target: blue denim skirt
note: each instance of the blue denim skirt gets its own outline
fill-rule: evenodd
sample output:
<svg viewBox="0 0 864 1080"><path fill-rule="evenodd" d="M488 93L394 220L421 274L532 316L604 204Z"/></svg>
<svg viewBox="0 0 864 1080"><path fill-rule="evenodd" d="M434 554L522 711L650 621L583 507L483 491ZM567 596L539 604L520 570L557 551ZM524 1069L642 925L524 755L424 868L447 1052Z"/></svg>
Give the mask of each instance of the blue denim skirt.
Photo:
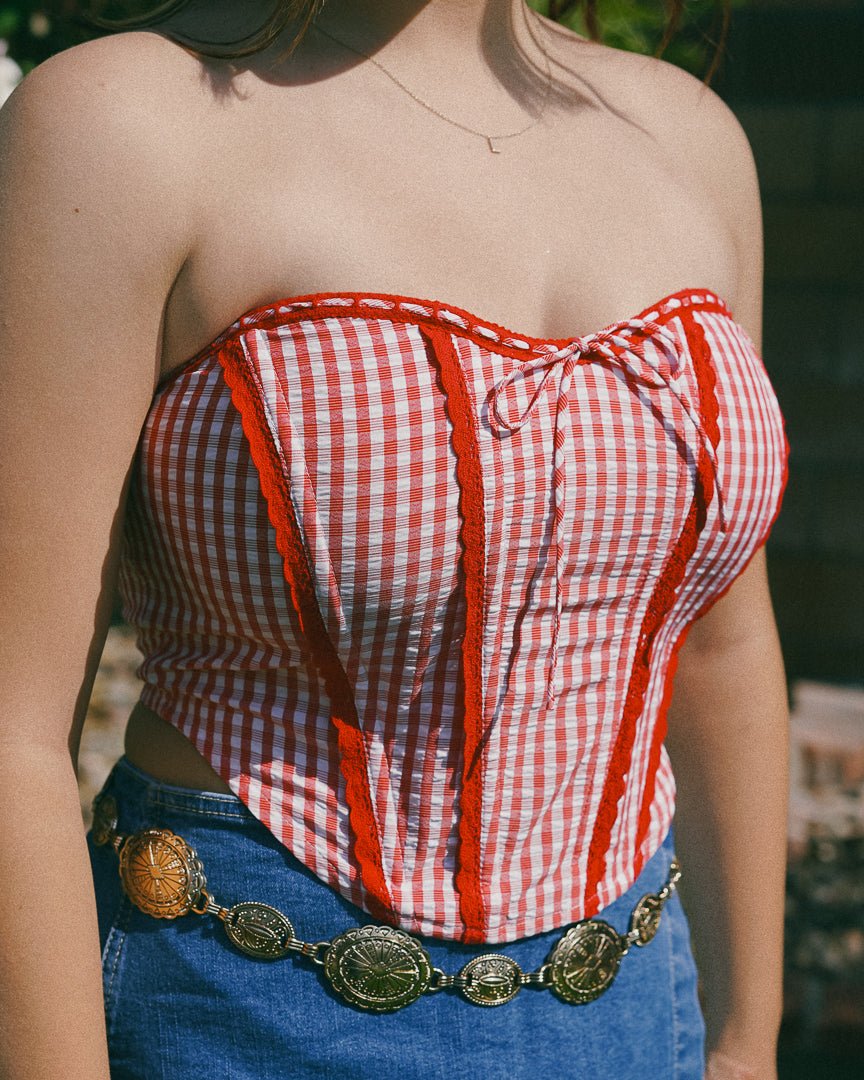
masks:
<svg viewBox="0 0 864 1080"><path fill-rule="evenodd" d="M453 991L428 994L395 1013L370 1013L351 1007L333 993L321 969L304 958L256 959L236 950L216 917L191 914L172 920L153 918L134 906L121 889L117 855L110 845L96 846L87 834L97 903L112 1080L186 1080L203 1075L221 1080L277 1080L312 1077L345 1080L533 1080L537 1077L588 1080L703 1080L704 1026L686 916L676 891L665 905L654 940L625 954L613 983L598 999L583 1005L568 1005L548 991L524 987L512 1001L494 1008L475 1006ZM116 762L102 789L117 800L121 834L147 827L167 827L189 842L203 863L209 891L221 906L254 899L278 908L290 918L298 937L311 942L328 940L349 927L375 921L322 882L280 844L235 795L164 784L122 757ZM435 966L454 974L471 958L492 951L514 958L525 972L538 968L562 934L560 929L489 948L420 937ZM628 931L630 912L641 896L662 887L674 852L672 830L627 892L598 914L623 934Z"/></svg>

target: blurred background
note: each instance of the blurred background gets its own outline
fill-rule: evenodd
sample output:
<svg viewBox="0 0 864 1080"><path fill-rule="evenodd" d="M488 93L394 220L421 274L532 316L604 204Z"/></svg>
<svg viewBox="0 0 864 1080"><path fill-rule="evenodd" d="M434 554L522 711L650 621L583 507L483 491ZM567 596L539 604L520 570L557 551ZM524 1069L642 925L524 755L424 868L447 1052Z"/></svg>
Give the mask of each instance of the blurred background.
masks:
<svg viewBox="0 0 864 1080"><path fill-rule="evenodd" d="M725 51L710 84L734 111L751 141L763 198L765 257L763 357L784 411L792 453L784 506L768 545L771 584L786 663L792 709L786 955L786 1005L780 1052L781 1080L864 1078L864 423L864 0L733 0ZM108 637L85 728L80 761L82 816L89 825L89 803L123 748L123 727L140 689L135 670L141 657L117 610ZM0 0L0 104L31 67L86 37L70 18L82 5L68 0L46 3ZM661 42L665 16L663 0L599 0L600 25L608 45L653 53ZM689 0L678 33L662 56L701 77L708 73L723 23L715 0ZM582 13L550 0L528 0L537 9L587 33ZM97 9L110 16L156 5L101 3Z"/></svg>

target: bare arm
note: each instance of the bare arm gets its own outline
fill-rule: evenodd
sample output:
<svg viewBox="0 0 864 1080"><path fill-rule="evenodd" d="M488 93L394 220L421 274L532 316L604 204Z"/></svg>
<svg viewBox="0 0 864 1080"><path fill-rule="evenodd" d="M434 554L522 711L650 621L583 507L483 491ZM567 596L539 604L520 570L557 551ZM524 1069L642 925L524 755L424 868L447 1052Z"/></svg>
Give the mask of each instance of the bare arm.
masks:
<svg viewBox="0 0 864 1080"><path fill-rule="evenodd" d="M0 111L0 1075L6 1080L108 1080L108 1070L95 899L76 782L78 741L110 617L127 483L135 448L158 375L163 305L185 255L190 229L176 168L170 193L158 106L152 95L155 36L132 35L138 42L97 41L52 58L26 77Z"/></svg>
<svg viewBox="0 0 864 1080"><path fill-rule="evenodd" d="M752 1067L754 1079L771 1080L776 1076L776 1041L782 1013L782 963L787 811L787 696L782 662L766 581L764 551L760 551L732 588L692 630L680 655L666 743L677 782L676 845L686 870L679 887L691 927L694 952L704 991L708 1050L718 1054L713 1066L718 1078L728 1075L719 1068L719 1053Z"/></svg>
<svg viewBox="0 0 864 1080"><path fill-rule="evenodd" d="M767 582L764 550L760 550L731 588L693 627L680 653L666 741L677 784L676 842L685 871L679 887L691 926L693 945L706 999L707 1080L776 1080L776 1039L782 1014L782 961L787 817L788 719L785 678ZM666 125L674 131L682 170L687 162L710 197L732 241L726 295L735 317L761 350L763 271L762 211L757 173L749 141L732 111L714 94L678 70L666 72L681 93L665 95L676 109Z"/></svg>

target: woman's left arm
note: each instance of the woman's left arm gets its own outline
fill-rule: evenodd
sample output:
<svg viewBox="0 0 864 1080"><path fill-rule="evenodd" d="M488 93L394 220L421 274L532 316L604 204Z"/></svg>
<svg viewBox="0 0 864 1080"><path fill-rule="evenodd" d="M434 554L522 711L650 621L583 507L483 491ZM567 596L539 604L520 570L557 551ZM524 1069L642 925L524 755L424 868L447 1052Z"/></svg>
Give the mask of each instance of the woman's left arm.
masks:
<svg viewBox="0 0 864 1080"><path fill-rule="evenodd" d="M788 783L788 704L783 664L768 586L763 547L726 594L692 628L680 652L665 742L677 784L676 845L683 871L679 889L691 928L691 938L704 995L708 1080L776 1080L776 1046L782 1013L783 949Z"/></svg>
<svg viewBox="0 0 864 1080"><path fill-rule="evenodd" d="M761 548L726 594L693 626L680 653L666 741L678 789L675 834L683 872L679 888L686 909L705 998L707 1080L777 1080L776 1045L782 1013L782 970L788 787L788 712L785 676L767 581L764 552ZM669 85L662 110L670 147L680 171L702 187L730 244L706 251L706 278L716 280L738 323L747 331L756 349L761 350L764 251L759 177L749 139L734 113L711 89L669 65Z"/></svg>

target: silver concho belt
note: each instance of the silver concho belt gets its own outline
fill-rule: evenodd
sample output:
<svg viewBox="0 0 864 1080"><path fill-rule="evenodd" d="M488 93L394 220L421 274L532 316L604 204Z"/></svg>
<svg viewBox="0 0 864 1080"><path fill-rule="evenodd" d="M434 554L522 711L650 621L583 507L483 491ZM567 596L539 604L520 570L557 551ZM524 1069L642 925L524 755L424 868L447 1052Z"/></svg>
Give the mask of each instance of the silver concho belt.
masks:
<svg viewBox="0 0 864 1080"><path fill-rule="evenodd" d="M148 828L126 835L117 833L118 807L114 797L101 793L93 800L92 839L97 846L110 843L119 856L119 873L125 894L145 914L170 920L186 914L213 915L220 919L231 942L248 956L272 960L299 953L321 967L334 990L347 1002L366 1011L389 1012L405 1007L424 995L453 989L478 1006L496 1006L511 1001L523 986L552 990L564 1002L580 1006L599 997L613 982L622 959L632 946L646 946L656 934L663 906L672 894L682 873L677 859L673 859L664 885L658 892L645 894L632 909L628 932L622 936L604 919L586 918L571 925L553 947L546 961L535 971L524 973L512 958L493 952L472 958L455 976L433 966L430 956L419 940L402 930L380 924L349 928L330 940L311 943L298 938L288 917L272 906L258 901L242 901L227 909L216 903L206 888L205 871L193 847L168 829Z"/></svg>

